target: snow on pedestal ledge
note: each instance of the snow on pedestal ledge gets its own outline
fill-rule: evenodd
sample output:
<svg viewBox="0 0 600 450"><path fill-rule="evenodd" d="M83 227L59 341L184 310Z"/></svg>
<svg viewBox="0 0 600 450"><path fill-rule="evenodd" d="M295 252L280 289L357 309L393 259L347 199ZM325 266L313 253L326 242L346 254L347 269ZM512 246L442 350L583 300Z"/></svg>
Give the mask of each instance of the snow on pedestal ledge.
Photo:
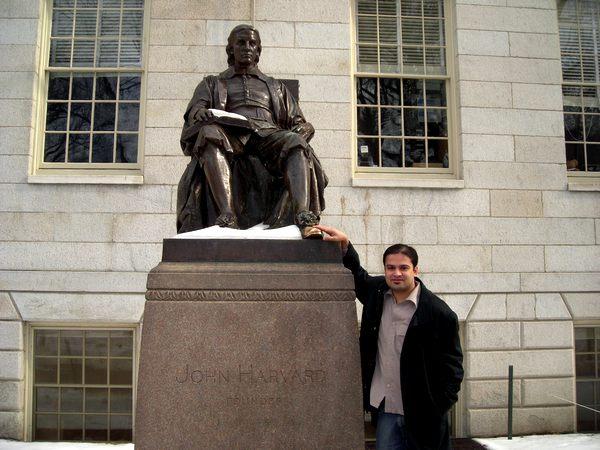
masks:
<svg viewBox="0 0 600 450"><path fill-rule="evenodd" d="M214 226L189 232L179 234L173 237L176 239L251 239L290 240L300 240L301 236L299 228L295 225L288 226L269 230L268 226L262 223L245 230Z"/></svg>

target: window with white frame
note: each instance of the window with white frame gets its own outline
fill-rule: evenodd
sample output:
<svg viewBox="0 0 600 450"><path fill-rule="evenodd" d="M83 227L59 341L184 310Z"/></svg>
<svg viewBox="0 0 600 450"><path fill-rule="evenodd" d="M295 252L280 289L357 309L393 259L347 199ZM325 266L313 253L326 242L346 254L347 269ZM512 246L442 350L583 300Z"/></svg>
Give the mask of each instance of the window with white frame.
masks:
<svg viewBox="0 0 600 450"><path fill-rule="evenodd" d="M132 426L135 352L134 348L134 329L63 329L41 327L32 329L32 440L41 441L132 441Z"/></svg>
<svg viewBox="0 0 600 450"><path fill-rule="evenodd" d="M575 366L576 364L577 431L582 432L596 432L600 431L600 415L596 412L600 407L600 326L579 326L575 328Z"/></svg>
<svg viewBox="0 0 600 450"><path fill-rule="evenodd" d="M44 89L46 96L41 147L38 162L39 169L138 169L140 165L140 115L143 72L142 63L144 0L49 0L50 9L48 51L45 66Z"/></svg>
<svg viewBox="0 0 600 450"><path fill-rule="evenodd" d="M355 46L356 64L355 81L356 153L357 171L362 172L374 171L452 173L452 155L450 151L449 76L447 65L448 51L446 33L447 27L444 0L355 0Z"/></svg>
<svg viewBox="0 0 600 450"><path fill-rule="evenodd" d="M566 155L567 165L570 175L581 176L597 175L600 171L600 50L600 3L596 0L559 0L558 8L563 85L563 95Z"/></svg>

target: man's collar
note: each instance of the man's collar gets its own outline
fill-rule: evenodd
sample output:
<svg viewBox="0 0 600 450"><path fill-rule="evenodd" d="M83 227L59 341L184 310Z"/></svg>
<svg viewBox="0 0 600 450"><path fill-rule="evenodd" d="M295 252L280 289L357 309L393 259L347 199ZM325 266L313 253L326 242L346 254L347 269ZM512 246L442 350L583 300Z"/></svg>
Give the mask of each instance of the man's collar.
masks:
<svg viewBox="0 0 600 450"><path fill-rule="evenodd" d="M255 76L260 79L264 81L267 77L258 69L257 65L247 70L241 71L236 71L235 66L231 66L219 75L219 78L224 79L229 79L235 76L243 73Z"/></svg>

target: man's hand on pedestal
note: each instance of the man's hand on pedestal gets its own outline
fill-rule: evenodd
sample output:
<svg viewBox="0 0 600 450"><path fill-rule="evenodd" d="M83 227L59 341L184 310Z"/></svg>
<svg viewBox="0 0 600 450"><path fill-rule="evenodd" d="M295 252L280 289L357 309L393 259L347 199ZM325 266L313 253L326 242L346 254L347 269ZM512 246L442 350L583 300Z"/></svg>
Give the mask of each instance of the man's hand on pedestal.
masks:
<svg viewBox="0 0 600 450"><path fill-rule="evenodd" d="M202 122L207 121L215 116L213 114L209 109L205 108L199 108L195 113L193 117L193 121L196 122Z"/></svg>
<svg viewBox="0 0 600 450"><path fill-rule="evenodd" d="M331 241L340 242L343 255L347 252L349 244L349 239L347 235L342 231L335 228L319 224L314 227L324 232L323 240L327 241Z"/></svg>

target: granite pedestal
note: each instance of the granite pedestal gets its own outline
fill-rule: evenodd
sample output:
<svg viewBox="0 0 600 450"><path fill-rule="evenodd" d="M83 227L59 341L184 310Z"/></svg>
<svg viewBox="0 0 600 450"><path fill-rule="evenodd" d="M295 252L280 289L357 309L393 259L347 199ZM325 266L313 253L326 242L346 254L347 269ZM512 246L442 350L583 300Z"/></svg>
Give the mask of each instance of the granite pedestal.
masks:
<svg viewBox="0 0 600 450"><path fill-rule="evenodd" d="M168 239L164 241L162 262L150 272L148 279L139 368L135 436L136 449L364 449L358 334L352 276L342 265L339 247L335 243L319 241L213 240Z"/></svg>

